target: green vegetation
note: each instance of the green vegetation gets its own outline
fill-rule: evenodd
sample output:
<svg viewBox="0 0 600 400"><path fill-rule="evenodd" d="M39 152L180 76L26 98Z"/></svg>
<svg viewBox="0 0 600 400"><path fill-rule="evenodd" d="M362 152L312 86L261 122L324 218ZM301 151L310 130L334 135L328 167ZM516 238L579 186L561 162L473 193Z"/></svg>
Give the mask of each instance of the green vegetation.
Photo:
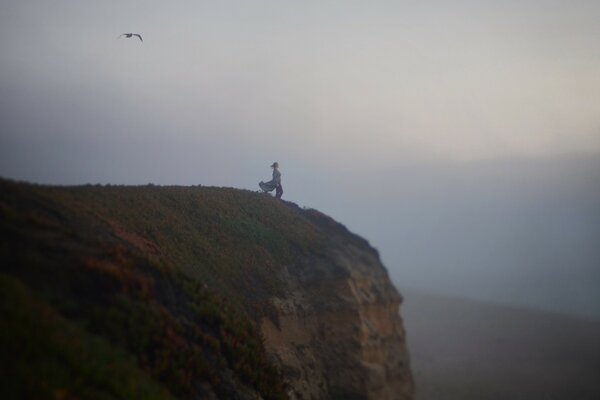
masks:
<svg viewBox="0 0 600 400"><path fill-rule="evenodd" d="M268 361L257 323L261 317L273 315L270 298L286 289L277 272L282 266L291 265L308 256L317 257L324 253L326 239L315 223L313 214L265 195L234 189L193 187L115 186L50 187L19 184L0 180L0 255L2 262L0 274L2 322L0 328L0 352L2 356L2 398L24 397L43 398L202 398L212 393L221 398L232 398L237 393L259 393L264 399L284 399L286 395L279 372Z"/></svg>
<svg viewBox="0 0 600 400"><path fill-rule="evenodd" d="M18 398L75 398L98 399L120 398L127 399L171 399L169 392L155 382L137 366L134 358L129 354L111 345L106 339L91 334L80 326L62 317L52 309L35 298L26 287L13 278L0 273L0 310L3 319L0 334L0 362L2 366L0 377L0 392L5 399Z"/></svg>
<svg viewBox="0 0 600 400"><path fill-rule="evenodd" d="M293 263L298 257L311 253L319 253L324 242L315 226L305 218L297 207L291 207L268 196L247 191L225 188L140 186L136 187L110 186L106 187L88 186L62 189L36 188L40 193L70 208L93 215L113 228L118 235L142 248L150 242L160 250L160 256L190 276L203 282L229 297L230 301L252 313L273 294L279 293L284 289L275 272L282 266Z"/></svg>

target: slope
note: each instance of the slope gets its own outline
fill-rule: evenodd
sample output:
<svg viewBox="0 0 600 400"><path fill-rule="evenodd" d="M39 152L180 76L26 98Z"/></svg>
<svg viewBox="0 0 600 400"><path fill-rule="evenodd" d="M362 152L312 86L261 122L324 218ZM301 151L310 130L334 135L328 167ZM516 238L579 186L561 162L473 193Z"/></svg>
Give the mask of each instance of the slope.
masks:
<svg viewBox="0 0 600 400"><path fill-rule="evenodd" d="M398 308L401 298L391 284L376 252L368 243L325 215L265 195L231 188L91 185L71 187L42 186L0 180L0 273L2 321L0 341L2 372L0 386L9 397L161 398L277 399L310 396L317 398L411 399L412 383Z"/></svg>
<svg viewBox="0 0 600 400"><path fill-rule="evenodd" d="M600 366L600 321L586 320L563 315L471 300L407 291L404 315L408 328L408 340L417 387L417 399L516 399L597 399L600 395L600 383L596 377Z"/></svg>

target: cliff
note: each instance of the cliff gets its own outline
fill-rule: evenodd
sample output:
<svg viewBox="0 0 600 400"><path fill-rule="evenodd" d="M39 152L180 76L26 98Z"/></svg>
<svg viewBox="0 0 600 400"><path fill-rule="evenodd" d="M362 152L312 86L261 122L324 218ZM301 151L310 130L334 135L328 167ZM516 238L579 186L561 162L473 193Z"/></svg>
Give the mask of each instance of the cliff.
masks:
<svg viewBox="0 0 600 400"><path fill-rule="evenodd" d="M397 310L402 299L391 284L375 250L368 243L323 214L252 192L227 188L138 186L102 186L56 187L22 184L0 180L0 260L0 307L3 316L0 328L1 397L132 398L315 399L412 399L413 388L401 319Z"/></svg>
<svg viewBox="0 0 600 400"><path fill-rule="evenodd" d="M283 367L284 375L292 387L291 398L382 399L409 399L413 390L406 351L404 330L397 310L402 299L390 282L377 253L366 241L354 235L331 219L315 211L304 211L304 216L318 227L327 238L327 246L323 253L305 258L296 264L283 267L280 273L288 286L285 295L272 298L278 313L275 321L263 317L261 325L268 351L275 356L276 364Z"/></svg>

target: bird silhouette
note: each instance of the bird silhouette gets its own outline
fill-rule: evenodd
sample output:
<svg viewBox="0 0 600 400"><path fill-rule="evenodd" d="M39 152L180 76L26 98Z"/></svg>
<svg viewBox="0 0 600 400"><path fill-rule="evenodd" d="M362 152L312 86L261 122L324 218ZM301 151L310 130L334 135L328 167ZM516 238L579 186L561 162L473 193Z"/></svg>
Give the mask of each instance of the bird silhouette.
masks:
<svg viewBox="0 0 600 400"><path fill-rule="evenodd" d="M125 36L127 38L132 38L132 36L136 36L141 40L139 41L143 42L142 36L140 34L136 33L124 33L117 37L120 38L123 36Z"/></svg>

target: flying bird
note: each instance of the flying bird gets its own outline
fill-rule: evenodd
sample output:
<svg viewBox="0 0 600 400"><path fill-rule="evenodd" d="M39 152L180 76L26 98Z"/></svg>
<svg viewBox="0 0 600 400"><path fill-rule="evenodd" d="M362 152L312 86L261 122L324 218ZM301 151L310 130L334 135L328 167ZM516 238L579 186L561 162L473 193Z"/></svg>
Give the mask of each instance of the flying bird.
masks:
<svg viewBox="0 0 600 400"><path fill-rule="evenodd" d="M142 36L140 34L136 33L123 33L117 38L122 38L120 37L125 36L127 38L132 38L132 36L136 36L141 40L139 41L143 42Z"/></svg>

